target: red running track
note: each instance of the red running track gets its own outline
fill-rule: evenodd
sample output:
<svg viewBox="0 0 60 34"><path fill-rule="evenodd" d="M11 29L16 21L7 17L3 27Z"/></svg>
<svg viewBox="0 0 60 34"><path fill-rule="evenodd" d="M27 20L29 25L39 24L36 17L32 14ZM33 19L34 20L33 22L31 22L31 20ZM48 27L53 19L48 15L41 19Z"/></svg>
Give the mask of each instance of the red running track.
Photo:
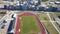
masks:
<svg viewBox="0 0 60 34"><path fill-rule="evenodd" d="M37 21L38 21L39 26L41 30L41 32L42 34L46 34L45 29L44 28L37 15L34 14L29 12L25 12L27 13L24 13L20 15L18 15L17 22L15 34L20 34L19 30L20 28L20 17L23 16L31 16L31 15L35 16Z"/></svg>

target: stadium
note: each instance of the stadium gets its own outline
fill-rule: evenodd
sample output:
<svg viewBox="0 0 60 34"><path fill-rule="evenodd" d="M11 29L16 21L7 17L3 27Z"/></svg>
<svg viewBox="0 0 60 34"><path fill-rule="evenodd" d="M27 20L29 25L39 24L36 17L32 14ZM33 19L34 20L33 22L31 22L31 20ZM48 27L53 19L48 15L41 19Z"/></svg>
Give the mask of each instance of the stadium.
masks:
<svg viewBox="0 0 60 34"><path fill-rule="evenodd" d="M37 15L34 14L29 12L28 12L18 15L16 28L15 34L36 34L41 33L42 34L46 34L45 29L44 28Z"/></svg>
<svg viewBox="0 0 60 34"><path fill-rule="evenodd" d="M59 16L60 15L60 12L59 15L57 13L54 13L54 14L53 13L49 13L49 12L32 12L32 11L24 11L24 12L17 11L17 12L16 11L14 12L14 11L11 11L6 13L7 15L2 15L2 16L0 14L1 18L0 18L1 20L0 20L0 32L1 34L60 34L59 31L60 29L58 28L60 26L58 24L56 21L54 21L56 19L56 16ZM55 14L55 16L50 16ZM52 21L50 21L50 17ZM52 18L55 18L55 19ZM4 12L5 13L5 11ZM1 11L2 12L2 11ZM3 14L3 13L2 13ZM3 17L2 17L3 16ZM1 18L2 18L2 19ZM56 27L56 28L55 28ZM56 29L57 28L57 29Z"/></svg>

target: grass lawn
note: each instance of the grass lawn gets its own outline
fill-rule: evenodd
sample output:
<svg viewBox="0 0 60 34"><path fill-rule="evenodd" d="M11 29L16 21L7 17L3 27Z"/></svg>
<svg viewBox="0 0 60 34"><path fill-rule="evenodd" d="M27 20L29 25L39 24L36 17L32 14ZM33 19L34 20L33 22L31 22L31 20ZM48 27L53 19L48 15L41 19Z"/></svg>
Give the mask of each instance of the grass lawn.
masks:
<svg viewBox="0 0 60 34"><path fill-rule="evenodd" d="M23 13L25 12L16 12L14 13L19 14Z"/></svg>
<svg viewBox="0 0 60 34"><path fill-rule="evenodd" d="M60 12L54 12L54 16L60 16Z"/></svg>
<svg viewBox="0 0 60 34"><path fill-rule="evenodd" d="M49 19L45 13L41 12L40 13L36 13L38 14L40 19L43 20L49 21Z"/></svg>
<svg viewBox="0 0 60 34"><path fill-rule="evenodd" d="M43 23L46 28L50 34L59 34L50 22L47 22Z"/></svg>
<svg viewBox="0 0 60 34"><path fill-rule="evenodd" d="M4 14L0 14L0 16L4 16Z"/></svg>
<svg viewBox="0 0 60 34"><path fill-rule="evenodd" d="M53 21L54 19L52 18L56 17L55 18L59 16L60 16L60 13L58 12L53 12L55 13L50 13L50 16Z"/></svg>
<svg viewBox="0 0 60 34"><path fill-rule="evenodd" d="M20 30L21 30L20 33L21 34L34 34L38 32L40 32L40 28L35 17L33 16L23 16L19 17L21 18Z"/></svg>

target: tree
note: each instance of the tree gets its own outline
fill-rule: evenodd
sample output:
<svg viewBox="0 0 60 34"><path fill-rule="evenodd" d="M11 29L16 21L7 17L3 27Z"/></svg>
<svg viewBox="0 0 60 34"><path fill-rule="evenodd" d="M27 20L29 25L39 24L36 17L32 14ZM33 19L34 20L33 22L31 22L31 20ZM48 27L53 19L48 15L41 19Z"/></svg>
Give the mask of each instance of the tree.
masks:
<svg viewBox="0 0 60 34"><path fill-rule="evenodd" d="M42 0L44 2L49 0Z"/></svg>
<svg viewBox="0 0 60 34"><path fill-rule="evenodd" d="M60 1L60 0L56 0L59 1Z"/></svg>

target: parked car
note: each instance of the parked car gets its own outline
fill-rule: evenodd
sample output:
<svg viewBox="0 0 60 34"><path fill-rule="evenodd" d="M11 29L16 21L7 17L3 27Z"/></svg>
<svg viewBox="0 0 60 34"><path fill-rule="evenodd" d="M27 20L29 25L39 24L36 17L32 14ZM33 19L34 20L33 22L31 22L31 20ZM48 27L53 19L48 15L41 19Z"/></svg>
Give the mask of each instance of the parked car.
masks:
<svg viewBox="0 0 60 34"><path fill-rule="evenodd" d="M57 17L60 19L60 16Z"/></svg>
<svg viewBox="0 0 60 34"><path fill-rule="evenodd" d="M50 6L51 5L55 4L55 2L49 2Z"/></svg>
<svg viewBox="0 0 60 34"><path fill-rule="evenodd" d="M14 10L20 10L20 6L16 6L15 5Z"/></svg>
<svg viewBox="0 0 60 34"><path fill-rule="evenodd" d="M3 22L1 28L2 29L6 28L5 27L5 24Z"/></svg>
<svg viewBox="0 0 60 34"><path fill-rule="evenodd" d="M55 1L55 5L56 4L60 5L60 2L59 1Z"/></svg>
<svg viewBox="0 0 60 34"><path fill-rule="evenodd" d="M50 6L47 10L48 11L52 11L53 12L57 11L57 8L55 7Z"/></svg>
<svg viewBox="0 0 60 34"><path fill-rule="evenodd" d="M9 10L14 10L14 6L12 5L10 5L6 8Z"/></svg>
<svg viewBox="0 0 60 34"><path fill-rule="evenodd" d="M5 20L3 20L3 23L7 23L7 21Z"/></svg>
<svg viewBox="0 0 60 34"><path fill-rule="evenodd" d="M4 8L7 9L7 5L4 5Z"/></svg>

